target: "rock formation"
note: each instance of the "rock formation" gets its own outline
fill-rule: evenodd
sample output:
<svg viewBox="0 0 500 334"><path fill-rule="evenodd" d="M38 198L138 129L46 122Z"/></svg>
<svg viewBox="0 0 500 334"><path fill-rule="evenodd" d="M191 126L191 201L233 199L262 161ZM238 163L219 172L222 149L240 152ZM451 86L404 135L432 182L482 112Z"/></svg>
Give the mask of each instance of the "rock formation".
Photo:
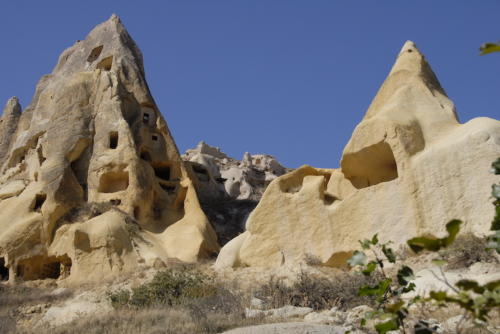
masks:
<svg viewBox="0 0 500 334"><path fill-rule="evenodd" d="M21 115L21 107L17 98L13 97L14 98L9 99L5 107L1 118L0 119L0 165L3 160L9 149L12 138L16 131L19 118Z"/></svg>
<svg viewBox="0 0 500 334"><path fill-rule="evenodd" d="M215 229L222 245L244 231L246 219L257 204L269 183L273 180L291 170L284 167L271 155L245 153L241 161L235 159L228 156L217 147L213 147L201 141L195 149L187 150L182 157L193 169L197 177L196 188L202 207Z"/></svg>
<svg viewBox="0 0 500 334"><path fill-rule="evenodd" d="M21 113L16 98L9 101L0 126L0 164L0 270L9 272L9 279L33 279L65 277L75 281L91 281L137 269L138 265L147 265L173 258L191 262L218 251L216 236L200 207L191 176L193 172L183 163L167 126L150 93L146 82L141 53L116 15L97 27L85 38L63 52L52 74L44 76L39 82L32 103Z"/></svg>
<svg viewBox="0 0 500 334"><path fill-rule="evenodd" d="M228 156L217 147L213 147L202 141L193 149L187 150L182 158L190 164L197 175L197 178L200 182L199 197L214 198L214 197L223 196L241 200L260 200L264 191L271 181L291 170L284 167L271 155L263 154L251 154L246 152L241 161L235 159Z"/></svg>
<svg viewBox="0 0 500 334"><path fill-rule="evenodd" d="M489 173L490 164L500 155L500 122L489 118L476 118L464 124L458 122L454 106L445 93L424 57L412 42L406 42L391 71L344 150L339 169L317 169L306 166L278 178L269 185L262 199L247 221L247 230L224 246L217 260L216 267L227 267L240 265L257 266L277 266L287 262L300 262L310 255L326 265L341 266L359 245L357 241L379 233L379 238L401 244L413 236L425 234L442 235L446 222L456 218L464 220L463 231L482 235L488 231L493 214L490 198L491 184L495 182L494 175Z"/></svg>

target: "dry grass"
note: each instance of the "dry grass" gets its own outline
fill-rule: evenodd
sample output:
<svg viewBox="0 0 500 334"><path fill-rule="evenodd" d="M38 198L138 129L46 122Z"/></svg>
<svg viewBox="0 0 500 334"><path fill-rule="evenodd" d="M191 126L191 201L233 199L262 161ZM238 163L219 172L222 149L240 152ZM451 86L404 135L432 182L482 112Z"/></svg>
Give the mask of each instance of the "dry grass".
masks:
<svg viewBox="0 0 500 334"><path fill-rule="evenodd" d="M316 310L330 309L335 306L343 310L355 307L361 305L370 305L374 303L371 298L358 296L358 291L361 286L375 283L375 278L365 276L352 273L343 273L330 278L317 276L312 274L308 274L303 272L293 284L287 284L281 279L272 278L254 293L256 297L262 299L268 308L278 308L287 305L306 307L310 307Z"/></svg>
<svg viewBox="0 0 500 334"><path fill-rule="evenodd" d="M109 314L82 318L57 328L56 329L47 327L37 329L36 333L71 334L78 334L82 333L91 334L136 334L141 333L158 334L162 333L169 334L186 334L219 333L226 330L237 327L255 324L259 320L253 319L247 320L240 316L233 314L225 314L217 312L202 312L201 314L188 308L168 307L170 308L149 308L138 310L125 309L117 310ZM29 332L23 332L21 333L32 334Z"/></svg>
<svg viewBox="0 0 500 334"><path fill-rule="evenodd" d="M448 262L446 269L452 270L455 269L468 268L473 264L479 262L498 263L498 259L493 250L486 250L487 244L487 240L470 234L466 234L462 235L459 235L453 244L444 250L440 251L440 255Z"/></svg>
<svg viewBox="0 0 500 334"><path fill-rule="evenodd" d="M19 308L33 305L37 305L45 303L50 303L67 298L71 295L71 291L67 290L66 292L57 295L51 294L48 289L37 288L24 285L11 286L5 285L0 285L0 333L16 333L18 330L16 325L16 321L19 316Z"/></svg>

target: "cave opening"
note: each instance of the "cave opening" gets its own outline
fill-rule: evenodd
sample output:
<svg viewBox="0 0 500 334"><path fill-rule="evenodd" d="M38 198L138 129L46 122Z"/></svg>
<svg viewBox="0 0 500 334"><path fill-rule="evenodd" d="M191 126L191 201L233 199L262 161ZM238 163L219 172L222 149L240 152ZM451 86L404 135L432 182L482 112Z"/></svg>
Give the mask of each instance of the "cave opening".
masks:
<svg viewBox="0 0 500 334"><path fill-rule="evenodd" d="M40 194L36 194L33 206L33 210L37 212L41 212L41 209L45 201L46 201L47 195L43 193L38 193Z"/></svg>
<svg viewBox="0 0 500 334"><path fill-rule="evenodd" d="M9 279L9 270L5 265L5 259L2 257L0 257L0 281L8 281Z"/></svg>
<svg viewBox="0 0 500 334"><path fill-rule="evenodd" d="M96 68L99 69L106 71L110 71L112 67L113 60L113 56L110 56L103 59L97 64Z"/></svg>
<svg viewBox="0 0 500 334"><path fill-rule="evenodd" d="M118 132L114 131L109 134L109 148L112 149L116 149L118 145Z"/></svg>
<svg viewBox="0 0 500 334"><path fill-rule="evenodd" d="M169 181L171 177L171 169L169 165L154 165L153 168L156 176L161 179L167 181Z"/></svg>
<svg viewBox="0 0 500 334"><path fill-rule="evenodd" d="M143 161L144 160L148 162L151 162L152 161L151 156L149 152L145 150L141 150L140 157Z"/></svg>
<svg viewBox="0 0 500 334"><path fill-rule="evenodd" d="M95 61L100 55L103 49L103 45L101 45L92 49L92 50L87 59L87 62L91 63Z"/></svg>
<svg viewBox="0 0 500 334"><path fill-rule="evenodd" d="M101 175L99 182L98 191L102 193L112 193L122 191L127 189L129 184L129 173L126 171L112 171Z"/></svg>
<svg viewBox="0 0 500 334"><path fill-rule="evenodd" d="M342 158L341 167L343 173L351 182L355 188L360 189L376 185L383 182L391 181L398 178L398 172L397 165L394 154L389 144L384 141L366 147L357 152L353 153L347 154Z"/></svg>

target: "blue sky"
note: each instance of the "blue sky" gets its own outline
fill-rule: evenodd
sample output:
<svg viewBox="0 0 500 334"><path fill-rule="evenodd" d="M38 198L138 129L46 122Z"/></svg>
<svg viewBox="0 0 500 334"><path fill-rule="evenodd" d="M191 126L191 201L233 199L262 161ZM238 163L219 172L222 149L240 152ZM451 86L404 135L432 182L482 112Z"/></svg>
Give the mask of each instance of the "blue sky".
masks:
<svg viewBox="0 0 500 334"><path fill-rule="evenodd" d="M117 13L143 52L148 82L153 95L168 123L181 152L203 140L240 159L244 152L273 154L287 167L297 167L304 164L327 168L337 167L344 147L390 69L405 40L413 40L426 56L446 91L455 104L462 123L479 115L500 119L500 54L478 56L478 48L483 42L500 40L500 1L491 0L471 1L450 0L432 1L358 1L284 0L170 1L18 1L3 1L0 5L0 42L2 46L0 66L0 103L4 104L9 97L18 95L24 108L30 103L37 82L42 75L51 72L61 52L79 39L83 39L94 26Z"/></svg>

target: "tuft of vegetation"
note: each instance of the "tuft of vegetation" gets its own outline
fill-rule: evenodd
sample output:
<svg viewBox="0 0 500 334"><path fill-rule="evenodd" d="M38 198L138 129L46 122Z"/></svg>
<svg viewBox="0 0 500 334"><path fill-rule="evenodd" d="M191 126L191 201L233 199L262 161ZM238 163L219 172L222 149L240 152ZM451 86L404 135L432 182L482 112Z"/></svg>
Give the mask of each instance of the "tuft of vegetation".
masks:
<svg viewBox="0 0 500 334"><path fill-rule="evenodd" d="M151 282L144 284L132 289L131 293L127 290L121 290L108 294L109 298L112 304L115 308L126 307L142 308L156 306L168 306L183 305L187 304L193 300L205 297L211 297L217 293L217 288L212 278L197 271L191 271L183 268L179 270L170 269L165 271L161 271L156 274Z"/></svg>
<svg viewBox="0 0 500 334"><path fill-rule="evenodd" d="M236 293L229 287L217 282L211 277L189 267L180 267L159 272L155 275L151 282L140 285L131 291L122 289L108 294L109 299L116 310L113 314L106 316L111 321L121 321L120 313L133 311L143 315L145 329L153 331L161 323L162 333L217 333L241 325L249 323L245 316L242 296ZM132 329L140 325L134 322L127 321L119 326ZM75 326L86 328L90 319ZM112 334L121 332L110 328ZM173 315L173 320L165 318Z"/></svg>
<svg viewBox="0 0 500 334"><path fill-rule="evenodd" d="M472 234L465 234L458 236L455 242L448 247L439 251L439 254L442 259L446 261L445 269L451 270L456 269L467 268L477 262L494 263L498 263L498 259L495 255L493 250L487 249L488 245L488 241L484 238L478 237Z"/></svg>
<svg viewBox="0 0 500 334"><path fill-rule="evenodd" d="M344 310L361 305L372 305L373 301L369 298L357 295L357 292L360 287L375 282L376 278L349 274L343 274L330 278L318 277L302 272L296 281L291 284L286 284L283 279L273 277L261 287L255 294L257 298L262 299L268 308L277 308L289 305L303 307L309 307L315 310L321 310L330 309L334 306Z"/></svg>

